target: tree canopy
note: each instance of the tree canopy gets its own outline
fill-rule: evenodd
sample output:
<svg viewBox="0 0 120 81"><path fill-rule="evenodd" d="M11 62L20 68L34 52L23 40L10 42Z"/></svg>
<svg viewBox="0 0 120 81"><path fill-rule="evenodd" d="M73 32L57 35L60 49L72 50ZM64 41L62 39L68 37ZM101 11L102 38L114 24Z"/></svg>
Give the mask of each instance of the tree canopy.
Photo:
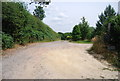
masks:
<svg viewBox="0 0 120 81"><path fill-rule="evenodd" d="M94 27L90 27L88 23L85 19L85 17L82 17L81 20L82 20L79 24L74 26L73 29L72 33L72 37L74 41L81 40L87 40L85 39L90 40L94 37L94 29L95 31Z"/></svg>
<svg viewBox="0 0 120 81"><path fill-rule="evenodd" d="M104 33L105 33L108 28L108 26L105 26L105 22L108 21L109 21L110 18L115 16L116 14L115 10L113 10L115 9L111 7L111 5L107 6L103 13L100 13L102 14L98 16L99 18L99 19L96 24L96 31L95 29L96 35L100 35Z"/></svg>
<svg viewBox="0 0 120 81"><path fill-rule="evenodd" d="M79 23L79 25L81 33L81 39L84 40L85 40L87 36L89 31L89 27L88 23L85 19L85 17L83 17L81 18L82 22Z"/></svg>
<svg viewBox="0 0 120 81"><path fill-rule="evenodd" d="M43 7L39 6L36 6L36 8L33 13L35 17L40 18L38 19L43 20L44 17L45 19L45 10L44 12Z"/></svg>

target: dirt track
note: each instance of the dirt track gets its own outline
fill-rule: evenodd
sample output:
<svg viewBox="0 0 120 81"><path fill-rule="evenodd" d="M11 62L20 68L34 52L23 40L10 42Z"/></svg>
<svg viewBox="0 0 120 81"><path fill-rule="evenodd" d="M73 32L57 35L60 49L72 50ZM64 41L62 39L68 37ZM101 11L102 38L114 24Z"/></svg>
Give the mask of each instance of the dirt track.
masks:
<svg viewBox="0 0 120 81"><path fill-rule="evenodd" d="M109 79L117 79L118 77L118 72L116 71L104 70L104 68L108 68L107 66L97 60L92 57L94 56L89 55L86 50L92 46L92 44L81 44L71 43L64 41L55 41L57 42L43 43L37 43L29 45L25 47L20 47L16 49L14 49L8 50L3 53L7 54L2 58L2 75L3 79L94 79L104 79L102 78Z"/></svg>

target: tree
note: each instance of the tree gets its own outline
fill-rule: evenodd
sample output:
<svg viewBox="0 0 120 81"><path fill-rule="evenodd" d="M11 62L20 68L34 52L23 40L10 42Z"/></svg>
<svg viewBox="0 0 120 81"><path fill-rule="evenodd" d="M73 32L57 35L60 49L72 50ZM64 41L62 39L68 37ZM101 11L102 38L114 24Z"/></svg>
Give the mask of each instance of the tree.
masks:
<svg viewBox="0 0 120 81"><path fill-rule="evenodd" d="M116 16L115 20L113 20L111 21L111 25L113 25L111 26L110 33L111 34L111 37L113 42L113 45L115 45L117 50L119 50L120 53L120 15ZM114 26L112 27L112 26ZM114 23L113 23L114 22Z"/></svg>
<svg viewBox="0 0 120 81"><path fill-rule="evenodd" d="M116 15L118 16L111 17L108 22L107 20L106 23L107 24L111 25L109 27L109 29L104 36L104 40L106 44L110 45L115 46L117 50L119 49L120 51L120 15Z"/></svg>
<svg viewBox="0 0 120 81"><path fill-rule="evenodd" d="M98 20L96 26L97 26L95 30L97 36L98 35L102 37L103 37L104 42L107 46L111 46L111 45L116 47L116 48L120 47L118 46L120 42L119 43L120 39L120 36L119 38L120 34L120 30L119 25L120 20L118 19L120 19L118 14L118 16L116 16L116 12L115 11L111 6L110 4L107 8L106 6L106 10L105 8L104 13L101 13L100 17L99 15L99 22Z"/></svg>
<svg viewBox="0 0 120 81"><path fill-rule="evenodd" d="M117 57L120 57L120 15L116 15L116 13L114 9L109 5L109 7L108 5L102 14L101 12L101 15L99 17L99 22L98 20L96 26L97 26L95 30L95 34L97 35L92 47L92 50L97 53L103 56L105 60L106 60L113 65L118 67L119 69L120 67L120 59Z"/></svg>
<svg viewBox="0 0 120 81"><path fill-rule="evenodd" d="M87 39L90 40L94 37L95 33L94 35L95 31L94 33L95 29L94 27L89 27L88 30Z"/></svg>
<svg viewBox="0 0 120 81"><path fill-rule="evenodd" d="M108 28L107 26L104 26L104 23L110 19L112 17L116 15L116 12L115 11L111 6L110 4L109 7L108 5L104 11L105 12L100 14L102 15L99 15L99 19L96 24L96 31L95 29L96 35L100 35L105 33Z"/></svg>
<svg viewBox="0 0 120 81"><path fill-rule="evenodd" d="M43 7L39 6L36 6L36 8L33 13L35 17L40 18L38 19L43 20L44 17L45 19L45 10L44 12Z"/></svg>
<svg viewBox="0 0 120 81"><path fill-rule="evenodd" d="M85 40L88 34L89 30L88 28L89 28L88 22L84 19L86 18L84 17L80 20L82 20L82 23L81 21L79 25L80 29L79 27L81 34L81 39L84 40Z"/></svg>
<svg viewBox="0 0 120 81"><path fill-rule="evenodd" d="M72 32L72 38L75 42L76 41L81 39L81 34L80 27L77 25L75 25Z"/></svg>

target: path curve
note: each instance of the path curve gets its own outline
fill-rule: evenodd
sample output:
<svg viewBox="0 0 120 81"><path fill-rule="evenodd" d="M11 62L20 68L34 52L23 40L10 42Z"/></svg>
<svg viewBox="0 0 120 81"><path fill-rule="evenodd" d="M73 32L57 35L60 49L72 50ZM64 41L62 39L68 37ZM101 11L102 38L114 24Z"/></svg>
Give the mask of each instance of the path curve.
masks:
<svg viewBox="0 0 120 81"><path fill-rule="evenodd" d="M103 70L104 68L108 68L108 67L97 60L92 56L88 54L86 50L90 48L93 45L91 44L80 44L72 43L65 41L54 41L56 42L42 43L35 43L24 47L20 47L16 49L11 49L4 52L5 54L2 59L2 75L3 79L104 79L102 78L109 79L117 79L118 77L118 73L117 71Z"/></svg>

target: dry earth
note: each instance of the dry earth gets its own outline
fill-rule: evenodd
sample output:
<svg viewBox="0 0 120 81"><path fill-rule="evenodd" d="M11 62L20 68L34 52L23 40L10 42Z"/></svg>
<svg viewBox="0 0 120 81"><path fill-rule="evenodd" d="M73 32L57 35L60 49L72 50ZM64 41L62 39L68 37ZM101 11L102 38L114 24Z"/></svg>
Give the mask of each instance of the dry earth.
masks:
<svg viewBox="0 0 120 81"><path fill-rule="evenodd" d="M93 45L91 44L82 44L70 43L66 41L54 41L56 42L42 43L37 43L31 44L27 46L23 47L19 47L15 49L10 49L3 52L5 55L2 56L2 78L5 79L104 79L102 78L109 79L118 79L118 72L116 71L111 71L103 68L109 68L108 66L102 63L97 60L92 56L89 54L88 54L86 50L90 48Z"/></svg>

